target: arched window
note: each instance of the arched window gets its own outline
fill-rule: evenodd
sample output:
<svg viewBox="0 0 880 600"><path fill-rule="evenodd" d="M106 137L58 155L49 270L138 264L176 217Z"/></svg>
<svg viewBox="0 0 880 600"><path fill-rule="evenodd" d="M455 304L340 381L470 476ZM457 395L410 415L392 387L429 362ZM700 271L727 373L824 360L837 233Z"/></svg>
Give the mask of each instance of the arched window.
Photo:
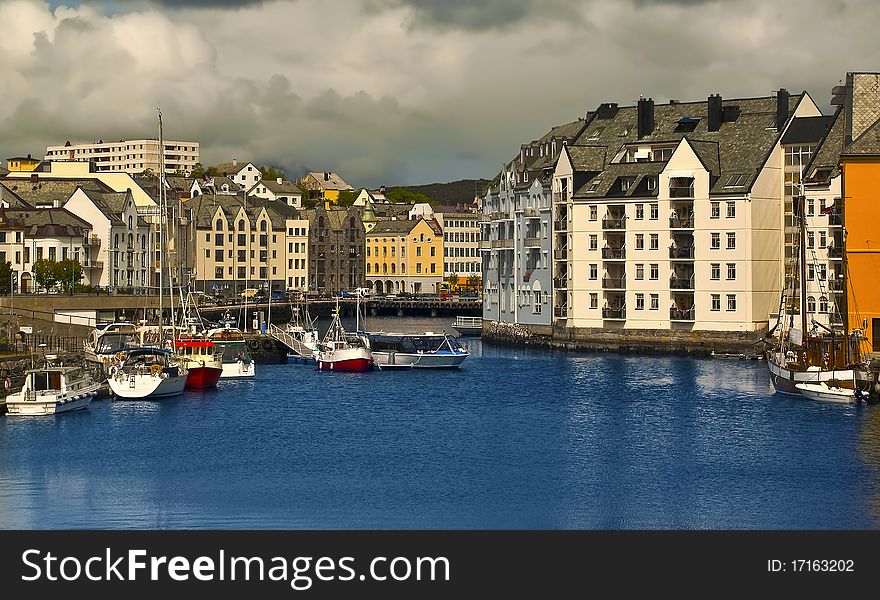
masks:
<svg viewBox="0 0 880 600"><path fill-rule="evenodd" d="M133 217L130 215L129 214L128 221L128 227L129 229L133 229Z"/></svg>
<svg viewBox="0 0 880 600"><path fill-rule="evenodd" d="M324 216L320 216L318 222L319 229L320 228L324 228L325 226L325 221Z"/></svg>
<svg viewBox="0 0 880 600"><path fill-rule="evenodd" d="M821 313L825 313L829 312L828 309L828 301L826 297L822 295L819 299L819 312Z"/></svg>
<svg viewBox="0 0 880 600"><path fill-rule="evenodd" d="M395 263L391 263L391 274L395 274L396 272L396 267Z"/></svg>
<svg viewBox="0 0 880 600"><path fill-rule="evenodd" d="M370 274L371 270L371 266L370 263L366 263L366 273L369 274Z"/></svg>
<svg viewBox="0 0 880 600"><path fill-rule="evenodd" d="M115 234L114 235L114 249L118 249L119 245L119 234L117 233Z"/></svg>
<svg viewBox="0 0 880 600"><path fill-rule="evenodd" d="M815 313L816 311L816 302L814 297L812 296L808 296L807 299L807 312L810 313Z"/></svg>
<svg viewBox="0 0 880 600"><path fill-rule="evenodd" d="M245 223L244 219L240 219L238 222L238 230L245 230Z"/></svg>
<svg viewBox="0 0 880 600"><path fill-rule="evenodd" d="M267 222L264 220L263 219L260 223L260 231L264 231L263 232L267 231Z"/></svg>
<svg viewBox="0 0 880 600"><path fill-rule="evenodd" d="M129 248L132 248L134 245L133 238L133 234L129 233L128 236L128 244Z"/></svg>
<svg viewBox="0 0 880 600"><path fill-rule="evenodd" d="M223 220L218 218L215 225L215 229L218 230L223 230Z"/></svg>
<svg viewBox="0 0 880 600"><path fill-rule="evenodd" d="M377 261L374 265L375 271L374 269L374 273L379 273L379 264Z"/></svg>

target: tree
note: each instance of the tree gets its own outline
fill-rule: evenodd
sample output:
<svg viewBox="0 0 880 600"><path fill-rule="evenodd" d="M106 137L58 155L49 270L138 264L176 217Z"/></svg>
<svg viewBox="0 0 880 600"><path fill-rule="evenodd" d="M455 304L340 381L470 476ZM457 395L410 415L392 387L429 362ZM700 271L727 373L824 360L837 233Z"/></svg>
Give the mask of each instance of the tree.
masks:
<svg viewBox="0 0 880 600"><path fill-rule="evenodd" d="M206 171L204 166L200 163L196 163L193 168L191 172L191 177L195 179L204 179L206 175Z"/></svg>
<svg viewBox="0 0 880 600"><path fill-rule="evenodd" d="M83 267L77 260L71 259L66 259L55 263L55 274L63 293L71 293L74 289L76 285L80 283L83 276Z"/></svg>
<svg viewBox="0 0 880 600"><path fill-rule="evenodd" d="M58 281L56 274L55 262L45 259L40 259L34 262L32 270L33 276L36 283L47 291L53 288L57 285Z"/></svg>
<svg viewBox="0 0 880 600"><path fill-rule="evenodd" d="M259 168L263 180L267 180L271 181L276 180L280 178L285 181L286 175L283 170L274 167L268 166L260 166Z"/></svg>
<svg viewBox="0 0 880 600"><path fill-rule="evenodd" d="M480 275L475 274L471 274L467 279L466 284L468 290L474 291L478 291L481 287L482 279Z"/></svg>
<svg viewBox="0 0 880 600"><path fill-rule="evenodd" d="M9 294L11 290L10 286L11 286L12 273L11 262L6 261L4 262L0 262L0 294Z"/></svg>
<svg viewBox="0 0 880 600"><path fill-rule="evenodd" d="M340 207L348 207L352 206L359 195L361 190L354 191L348 190L341 190L335 204Z"/></svg>
<svg viewBox="0 0 880 600"><path fill-rule="evenodd" d="M433 199L423 193L414 191L400 187L395 187L385 193L385 196L393 203L411 204L422 203L434 204Z"/></svg>

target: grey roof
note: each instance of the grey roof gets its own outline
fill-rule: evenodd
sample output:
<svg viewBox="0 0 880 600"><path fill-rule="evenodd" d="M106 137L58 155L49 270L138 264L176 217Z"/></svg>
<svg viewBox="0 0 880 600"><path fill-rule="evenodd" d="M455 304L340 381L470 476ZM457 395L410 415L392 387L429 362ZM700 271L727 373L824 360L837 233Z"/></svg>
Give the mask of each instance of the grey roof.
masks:
<svg viewBox="0 0 880 600"><path fill-rule="evenodd" d="M20 209L14 210L10 209L6 211L6 216L11 227L22 228L25 232L25 236L29 238L52 237L81 237L92 228L89 223L63 208L44 208L40 209Z"/></svg>
<svg viewBox="0 0 880 600"><path fill-rule="evenodd" d="M729 119L723 122L717 131L709 131L707 125L707 102L679 102L654 105L654 130L640 139L637 134L637 106L620 107L606 115L598 114L590 121L576 141L576 145L603 146L607 148L607 157L612 158L626 145L634 143L675 145L686 138L712 175L710 192L715 194L740 193L750 190L759 171L779 137L780 132L776 127L776 96L724 100L721 105ZM657 166L665 163L643 162L635 163L637 172L647 174L657 171ZM804 94L789 96L788 109L789 118ZM743 175L740 185L734 188L726 185L732 175ZM588 183L575 193L576 197L586 192L592 184ZM600 176L603 190L610 185L604 173ZM587 197L598 197L594 192ZM608 175L616 175L616 170ZM691 126L684 126L689 121ZM592 168L583 170L596 171Z"/></svg>
<svg viewBox="0 0 880 600"><path fill-rule="evenodd" d="M844 108L840 106L833 117L833 121L823 138L820 142L810 161L804 168L805 182L810 183L826 182L835 177L839 174L839 162L841 153L844 148L845 125Z"/></svg>
<svg viewBox="0 0 880 600"><path fill-rule="evenodd" d="M36 181L29 178L9 178L5 180L5 186L20 197L31 206L44 205L60 205L67 201L78 188L100 192L113 192L111 188L97 179L88 178L68 179L41 177Z"/></svg>
<svg viewBox="0 0 880 600"><path fill-rule="evenodd" d="M24 200L16 193L8 187L9 180L5 181L0 181L0 198L8 204L10 208L32 208L32 205Z"/></svg>
<svg viewBox="0 0 880 600"><path fill-rule="evenodd" d="M249 161L236 161L234 165L232 161L218 164L213 167L218 172L224 175L233 174L237 174L249 164L256 166L255 164Z"/></svg>
<svg viewBox="0 0 880 600"><path fill-rule="evenodd" d="M302 179L310 178L314 179L324 190L352 190L353 188L335 172L327 172L328 178L326 181L324 177L325 173L323 172L310 172Z"/></svg>
<svg viewBox="0 0 880 600"><path fill-rule="evenodd" d="M397 217L410 212L414 206L413 204L375 204L371 206L375 215L380 218L386 218Z"/></svg>
<svg viewBox="0 0 880 600"><path fill-rule="evenodd" d="M655 162L653 163L617 163L608 165L606 169L579 190L575 195L580 198L599 198L608 196L612 197L653 196L657 195L657 187L650 191L647 188L647 177L659 175L666 163ZM626 191L622 191L621 180L625 178L629 178L632 183ZM592 189L593 185L597 185L596 190Z"/></svg>
<svg viewBox="0 0 880 600"><path fill-rule="evenodd" d="M110 220L112 225L126 225L122 218L122 214L125 208L128 197L128 192L100 192L88 189L83 189L83 191L92 201L99 210ZM143 219L138 218L139 225L144 225L147 223Z"/></svg>
<svg viewBox="0 0 880 600"><path fill-rule="evenodd" d="M303 195L303 191L294 183L286 180L279 184L276 180L262 180L255 185L263 185L275 195L284 195L288 194L299 195Z"/></svg>
<svg viewBox="0 0 880 600"><path fill-rule="evenodd" d="M581 145L568 145L566 149L571 160L574 170L583 172L596 171L602 171L606 166L608 159L608 148L605 146Z"/></svg>
<svg viewBox="0 0 880 600"><path fill-rule="evenodd" d="M880 155L880 119L874 123L849 145L842 151L841 156L865 155L875 156L873 155Z"/></svg>
<svg viewBox="0 0 880 600"><path fill-rule="evenodd" d="M434 219L427 219L420 218L409 220L405 219L397 220L389 220L379 221L376 225L367 235L371 236L387 234L396 235L407 234L422 221L426 222L437 236L442 234L442 229Z"/></svg>
<svg viewBox="0 0 880 600"><path fill-rule="evenodd" d="M823 116L801 117L793 119L790 125L783 136L781 143L785 145L798 144L809 144L816 143L823 139L834 121L835 117L822 115Z"/></svg>

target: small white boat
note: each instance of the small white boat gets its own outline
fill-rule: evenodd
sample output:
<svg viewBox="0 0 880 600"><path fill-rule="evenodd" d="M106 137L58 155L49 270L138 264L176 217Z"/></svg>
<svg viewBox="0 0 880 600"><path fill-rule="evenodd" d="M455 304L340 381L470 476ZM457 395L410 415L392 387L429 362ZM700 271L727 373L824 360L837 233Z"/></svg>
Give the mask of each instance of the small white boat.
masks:
<svg viewBox="0 0 880 600"><path fill-rule="evenodd" d="M402 333L373 333L365 334L377 367L381 369L405 368L414 369L458 369L469 355L468 351L462 347L455 337L440 333L427 332L422 334Z"/></svg>
<svg viewBox="0 0 880 600"><path fill-rule="evenodd" d="M808 399L828 402L843 403L854 403L855 393L854 389L843 388L829 385L823 381L819 383L799 383L794 386L799 390L801 395Z"/></svg>
<svg viewBox="0 0 880 600"><path fill-rule="evenodd" d="M188 377L188 370L170 351L158 348L134 348L126 353L124 361L111 367L108 383L112 391L117 397L125 399L142 399L153 400L182 394Z"/></svg>
<svg viewBox="0 0 880 600"><path fill-rule="evenodd" d="M24 384L20 391L7 396L6 405L9 416L19 415L47 415L64 413L87 408L101 385L78 367L57 366L30 370L26 372Z"/></svg>
<svg viewBox="0 0 880 600"><path fill-rule="evenodd" d="M481 336L482 330L482 317L462 316L460 314L452 324L452 326L461 336Z"/></svg>

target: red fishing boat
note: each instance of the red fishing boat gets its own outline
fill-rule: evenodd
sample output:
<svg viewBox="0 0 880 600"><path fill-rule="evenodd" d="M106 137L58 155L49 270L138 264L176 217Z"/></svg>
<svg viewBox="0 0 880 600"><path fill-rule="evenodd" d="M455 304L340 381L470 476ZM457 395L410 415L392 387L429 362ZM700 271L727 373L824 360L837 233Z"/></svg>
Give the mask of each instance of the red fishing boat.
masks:
<svg viewBox="0 0 880 600"><path fill-rule="evenodd" d="M189 372L186 382L186 387L190 389L202 389L216 387L223 371L222 354L212 341L203 337L189 336L180 336L176 342L177 352L186 366Z"/></svg>
<svg viewBox="0 0 880 600"><path fill-rule="evenodd" d="M372 354L370 350L359 336L348 334L342 326L339 316L338 301L335 315L326 335L315 353L316 364L320 370L343 372L365 372L372 369L374 362Z"/></svg>

